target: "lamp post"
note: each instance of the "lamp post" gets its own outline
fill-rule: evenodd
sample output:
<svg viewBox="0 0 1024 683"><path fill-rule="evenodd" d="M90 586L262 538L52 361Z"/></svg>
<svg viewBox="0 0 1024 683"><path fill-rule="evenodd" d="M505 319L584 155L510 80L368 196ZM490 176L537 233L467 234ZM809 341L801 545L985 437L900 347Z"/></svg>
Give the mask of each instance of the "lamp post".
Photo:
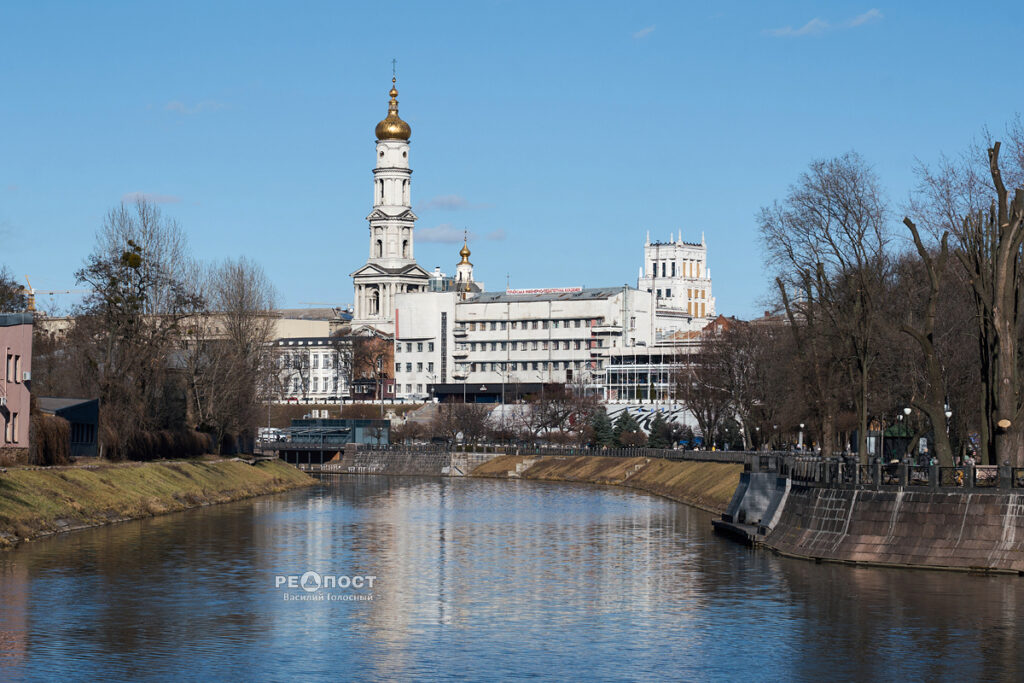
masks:
<svg viewBox="0 0 1024 683"><path fill-rule="evenodd" d="M800 423L799 427L800 427L799 437L798 442L798 448L801 453L804 449L804 436L803 432L805 425L804 423Z"/></svg>
<svg viewBox="0 0 1024 683"><path fill-rule="evenodd" d="M953 413L952 412L949 405L945 403L944 408L944 413L946 420L946 434L948 440L949 434L949 423Z"/></svg>

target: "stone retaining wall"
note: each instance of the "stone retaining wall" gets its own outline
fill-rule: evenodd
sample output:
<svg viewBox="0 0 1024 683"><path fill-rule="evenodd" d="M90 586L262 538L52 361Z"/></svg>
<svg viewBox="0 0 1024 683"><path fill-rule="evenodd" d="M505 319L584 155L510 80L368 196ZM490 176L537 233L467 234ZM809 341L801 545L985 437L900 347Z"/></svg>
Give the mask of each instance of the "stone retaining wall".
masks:
<svg viewBox="0 0 1024 683"><path fill-rule="evenodd" d="M1012 493L945 493L910 490L877 491L831 488L807 488L794 485L775 528L765 539L765 545L783 554L812 559L867 564L1010 572L1024 572L1024 495Z"/></svg>

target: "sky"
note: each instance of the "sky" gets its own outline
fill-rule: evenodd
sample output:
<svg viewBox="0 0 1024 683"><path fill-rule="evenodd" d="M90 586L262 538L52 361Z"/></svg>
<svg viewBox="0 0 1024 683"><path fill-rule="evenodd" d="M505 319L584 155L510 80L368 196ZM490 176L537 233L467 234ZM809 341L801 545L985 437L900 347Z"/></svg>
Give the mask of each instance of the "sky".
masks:
<svg viewBox="0 0 1024 683"><path fill-rule="evenodd" d="M468 230L476 278L492 288L636 285L646 233L663 241L680 231L688 242L705 236L718 312L745 318L760 315L770 289L757 222L758 209L782 198L811 161L856 150L874 167L894 206L894 219L915 183L914 167L963 150L987 127L997 134L1024 106L1018 39L1024 26L1024 3L854 2L402 2L382 3L300 2L6 2L0 9L0 263L41 290L75 289L74 273L89 255L105 214L120 203L144 195L183 227L195 256L210 262L243 256L261 264L277 288L281 306L352 303L351 274L368 256L376 123L386 115L393 59L397 61L400 114L412 127L410 156L417 262L453 273L464 230ZM59 308L72 303L67 295L39 301Z"/></svg>

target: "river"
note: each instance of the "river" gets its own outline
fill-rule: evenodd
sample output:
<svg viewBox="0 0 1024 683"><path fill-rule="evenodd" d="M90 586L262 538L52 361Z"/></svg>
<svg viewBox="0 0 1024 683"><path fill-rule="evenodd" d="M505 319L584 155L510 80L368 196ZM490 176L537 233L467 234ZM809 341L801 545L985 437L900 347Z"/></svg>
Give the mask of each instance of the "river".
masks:
<svg viewBox="0 0 1024 683"><path fill-rule="evenodd" d="M329 478L319 487L57 536L0 555L0 679L299 680L503 679L521 677L569 680L928 680L978 678L1020 681L1024 676L1024 579L814 564L745 548L711 534L709 514L659 498L617 488L521 481L346 476ZM305 588L293 583L310 571Z"/></svg>

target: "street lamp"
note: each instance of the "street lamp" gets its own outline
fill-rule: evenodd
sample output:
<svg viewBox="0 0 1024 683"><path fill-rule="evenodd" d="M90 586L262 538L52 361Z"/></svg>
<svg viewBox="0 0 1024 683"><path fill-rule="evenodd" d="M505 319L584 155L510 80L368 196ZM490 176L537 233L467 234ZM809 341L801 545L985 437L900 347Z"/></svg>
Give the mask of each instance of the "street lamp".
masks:
<svg viewBox="0 0 1024 683"><path fill-rule="evenodd" d="M799 451L803 452L804 448L804 437L803 432L805 425L804 423L800 423L799 427L800 427L798 446Z"/></svg>

